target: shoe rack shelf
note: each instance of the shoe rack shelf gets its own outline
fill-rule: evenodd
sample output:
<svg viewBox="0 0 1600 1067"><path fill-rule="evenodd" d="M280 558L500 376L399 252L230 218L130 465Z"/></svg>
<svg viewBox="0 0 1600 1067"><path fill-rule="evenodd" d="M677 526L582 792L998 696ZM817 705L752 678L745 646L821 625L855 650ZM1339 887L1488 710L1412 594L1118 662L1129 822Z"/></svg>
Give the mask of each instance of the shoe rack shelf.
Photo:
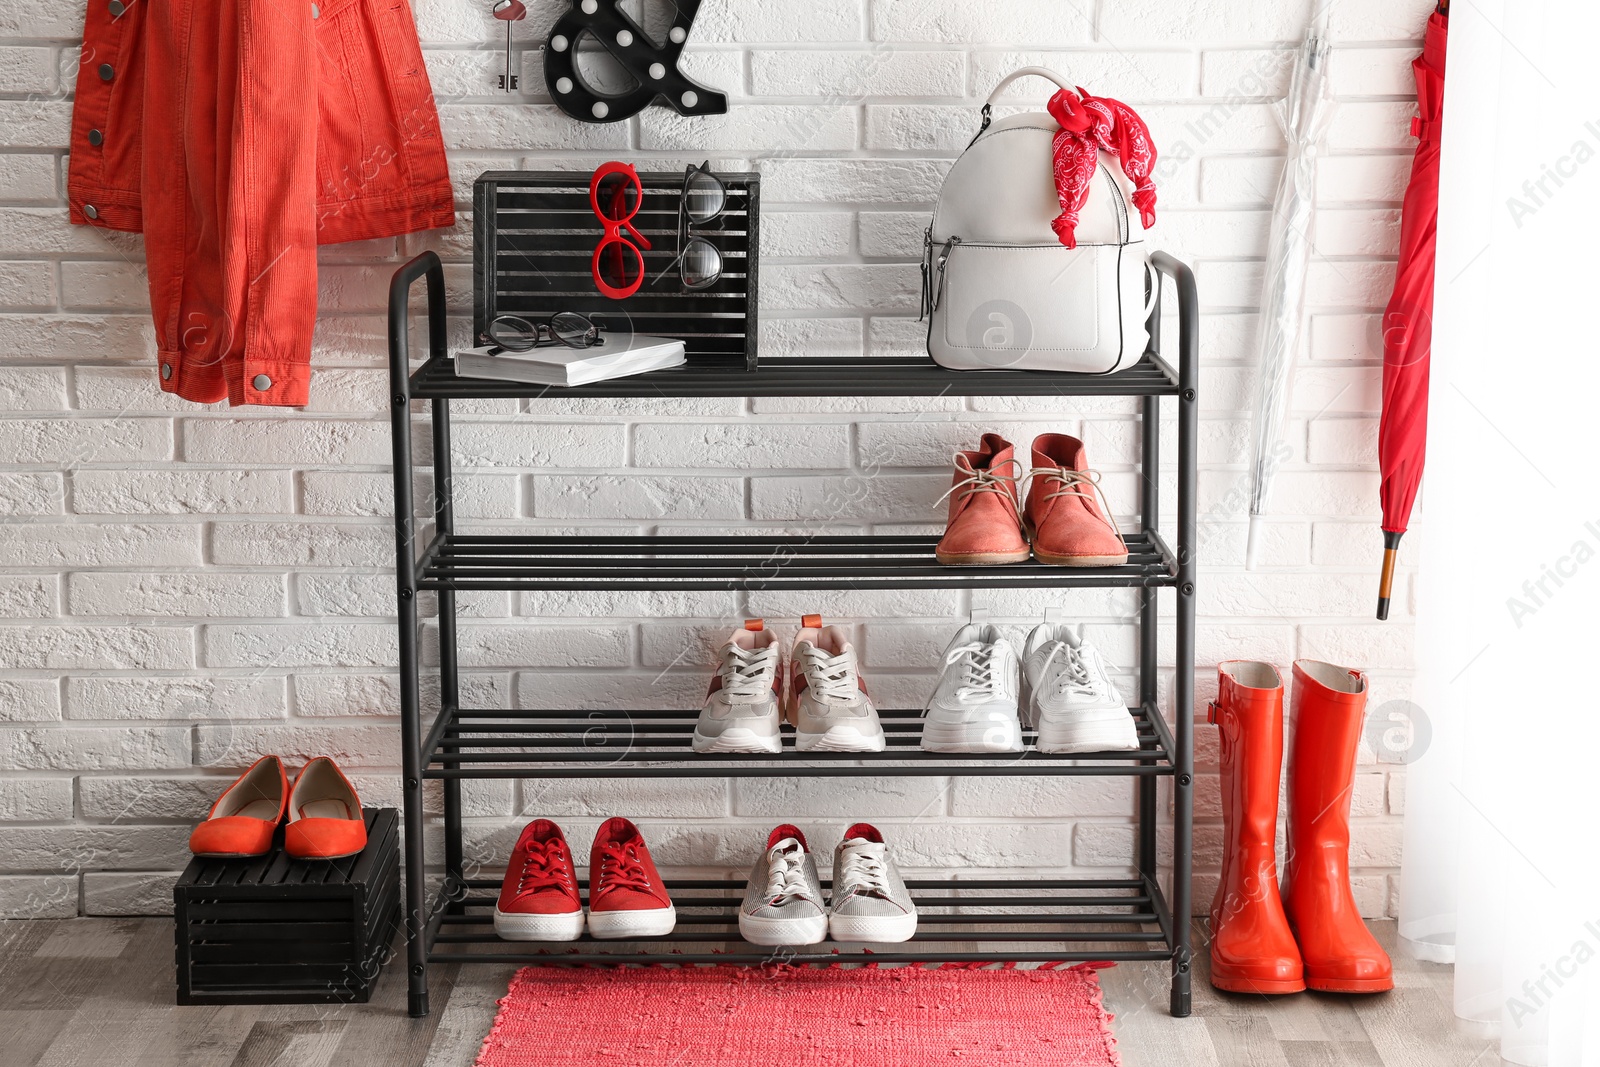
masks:
<svg viewBox="0 0 1600 1067"><path fill-rule="evenodd" d="M832 587L862 589L945 588L1094 587L1170 585L1176 580L1176 556L1154 530L1128 535L1129 562L1115 567L1070 569L1031 562L1000 566L943 566L933 555L938 536L883 535L795 537L685 536L568 538L435 534L417 565L417 588L433 590L752 590Z"/></svg>
<svg viewBox="0 0 1600 1067"><path fill-rule="evenodd" d="M424 745L428 778L727 777L735 776L858 777L888 774L918 776L980 773L990 775L1172 775L1174 742L1169 727L1151 707L1129 708L1138 725L1139 750L1047 756L1030 747L1022 753L935 754L920 749L921 710L879 710L887 741L884 752L794 753L791 727L783 726L785 753L773 758L731 753L692 754L689 747L698 711L624 710L572 712L451 709L439 716ZM1034 732L1024 729L1024 736L1031 746Z"/></svg>
<svg viewBox="0 0 1600 1067"><path fill-rule="evenodd" d="M1192 734L1198 402L1198 298L1190 269L1159 252L1150 259L1178 296L1176 362L1160 354L1161 301L1151 314L1151 348L1136 365L1113 375L1080 375L1003 371L954 372L922 359L777 358L748 371L741 362L709 362L558 391L521 383L457 378L447 353L442 262L428 251L401 267L391 284L389 313L410 1013L427 1014L429 964L476 962L541 964L951 962L1098 960L1169 962L1172 1015L1189 1015L1193 751ZM934 537L895 535L792 537L615 537L481 536L456 533L451 488L450 401L482 398L938 396L1084 397L1117 395L1141 397L1141 516L1126 565L1077 569L1022 563L988 567L945 567L933 558ZM457 664L456 593L471 590L692 590L979 588L1138 588L1138 750L1046 756L1029 747L1023 754L934 754L920 750L920 711L881 711L889 744L883 753L802 754L697 756L688 751L696 710L548 711L462 708ZM742 880L668 880L680 918L672 935L635 941L505 942L494 935L490 917L499 882L467 877L463 864L461 782L465 778L852 777L891 775L1119 775L1137 781L1137 827L1128 875L1122 877L910 880L919 915L918 935L901 946L832 945L777 951L741 941L735 919ZM421 714L418 593L437 593L441 711L428 723ZM1160 534L1159 421L1163 399L1175 402L1178 422L1176 516L1171 543ZM412 401L429 401L434 487L428 515L419 519L413 498ZM431 894L426 885L423 781L443 781L443 884ZM1173 726L1157 711L1158 595L1174 595ZM408 299L417 280L427 282L428 359L413 373L409 358ZM1172 870L1161 878L1157 834L1166 817L1156 785L1170 777Z"/></svg>
<svg viewBox="0 0 1600 1067"><path fill-rule="evenodd" d="M1049 962L1072 958L1120 961L1159 961L1171 958L1165 909L1158 906L1160 889L1143 878L1088 880L996 879L949 881L907 879L907 885L918 905L918 930L908 943L876 946L870 952L838 950L826 944L779 949L751 944L739 938L736 915L745 889L743 880L666 880L679 915L674 933L648 940L667 946L674 964L885 962ZM500 885L497 880L472 879L459 882L461 912L440 914L431 939L433 962L502 962L580 964L639 962L639 956L619 957L615 943L583 936L579 941L539 946L501 941L492 931L492 911ZM992 943L1011 946L1002 951L986 947Z"/></svg>
<svg viewBox="0 0 1600 1067"><path fill-rule="evenodd" d="M656 397L993 396L1174 396L1178 390L1176 373L1154 353L1147 353L1139 362L1113 375L1075 375L1006 371L950 371L922 357L867 358L849 357L766 358L754 373L746 369L743 360L708 361L560 390L559 397L574 399ZM431 356L411 377L412 399L520 398L553 395L548 388L521 383L456 377L448 355Z"/></svg>

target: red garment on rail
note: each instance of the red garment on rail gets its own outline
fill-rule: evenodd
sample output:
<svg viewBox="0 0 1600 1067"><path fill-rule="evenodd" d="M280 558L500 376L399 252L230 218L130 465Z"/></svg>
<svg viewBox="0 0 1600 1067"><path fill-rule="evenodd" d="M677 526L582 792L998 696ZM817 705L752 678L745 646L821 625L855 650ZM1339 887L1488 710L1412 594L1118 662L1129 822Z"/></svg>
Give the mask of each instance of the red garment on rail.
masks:
<svg viewBox="0 0 1600 1067"><path fill-rule="evenodd" d="M162 389L200 403L305 405L317 298L316 245L391 236L454 224L453 199L435 105L410 9L403 0L89 0L76 88L67 189L71 222L143 233Z"/></svg>

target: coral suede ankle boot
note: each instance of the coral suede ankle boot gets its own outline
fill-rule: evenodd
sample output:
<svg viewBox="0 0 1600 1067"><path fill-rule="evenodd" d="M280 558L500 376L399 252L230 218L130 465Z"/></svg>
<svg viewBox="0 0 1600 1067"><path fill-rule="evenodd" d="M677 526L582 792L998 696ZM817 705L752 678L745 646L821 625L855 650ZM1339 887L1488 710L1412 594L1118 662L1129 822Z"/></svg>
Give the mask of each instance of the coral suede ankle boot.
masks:
<svg viewBox="0 0 1600 1067"><path fill-rule="evenodd" d="M1034 556L1042 563L1074 567L1116 566L1127 562L1128 549L1112 520L1099 485L1099 472L1089 469L1083 442L1069 435L1052 433L1037 436L1032 444L1032 464L1024 520Z"/></svg>
<svg viewBox="0 0 1600 1067"><path fill-rule="evenodd" d="M957 451L951 489L945 494L949 501L947 530L936 547L936 558L945 565L990 565L1026 561L1031 553L1022 529L1018 483L1022 468L1012 444L997 434L985 433L976 451Z"/></svg>
<svg viewBox="0 0 1600 1067"><path fill-rule="evenodd" d="M1211 982L1216 988L1232 992L1264 994L1294 993L1305 989L1304 967L1279 894L1275 853L1275 841L1283 747L1283 687L1275 667L1257 661L1230 661L1219 664L1219 696L1209 709L1208 719L1219 727L1224 848L1222 877L1212 909Z"/></svg>
<svg viewBox="0 0 1600 1067"><path fill-rule="evenodd" d="M1306 984L1313 990L1352 993L1377 992L1393 989L1392 963L1361 919L1349 880L1350 809L1357 752L1367 697L1366 678L1358 671L1315 660L1297 660L1294 665L1289 768L1288 843L1282 892L1285 909L1305 963Z"/></svg>
<svg viewBox="0 0 1600 1067"><path fill-rule="evenodd" d="M275 833L285 813L289 790L285 768L279 756L269 755L260 758L236 780L214 803L206 819L194 828L189 841L189 849L197 856L217 858L247 857L264 855L271 849Z"/></svg>

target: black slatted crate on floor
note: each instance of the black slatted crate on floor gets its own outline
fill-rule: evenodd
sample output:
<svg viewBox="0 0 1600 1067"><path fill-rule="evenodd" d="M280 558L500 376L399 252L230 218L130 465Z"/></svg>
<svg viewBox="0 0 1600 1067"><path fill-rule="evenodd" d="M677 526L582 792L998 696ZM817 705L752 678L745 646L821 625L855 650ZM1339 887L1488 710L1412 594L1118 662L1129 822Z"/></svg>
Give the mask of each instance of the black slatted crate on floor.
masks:
<svg viewBox="0 0 1600 1067"><path fill-rule="evenodd" d="M396 809L366 808L368 845L360 855L337 860L311 861L293 859L279 847L259 858L224 860L194 858L174 886L178 1004L367 1002L400 921L399 822Z"/></svg>

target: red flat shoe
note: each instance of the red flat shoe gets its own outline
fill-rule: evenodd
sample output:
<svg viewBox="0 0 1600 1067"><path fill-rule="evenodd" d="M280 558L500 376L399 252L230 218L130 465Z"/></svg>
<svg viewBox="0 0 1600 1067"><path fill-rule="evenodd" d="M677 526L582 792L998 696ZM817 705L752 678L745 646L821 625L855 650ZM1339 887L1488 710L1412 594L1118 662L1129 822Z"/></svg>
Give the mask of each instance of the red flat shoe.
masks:
<svg viewBox="0 0 1600 1067"><path fill-rule="evenodd" d="M297 777L288 800L288 822L285 832L285 850L291 856L304 859L337 859L357 854L365 848L367 839L362 808L355 789L329 757L316 757L306 764Z"/></svg>
<svg viewBox="0 0 1600 1067"><path fill-rule="evenodd" d="M259 758L213 804L206 819L197 825L190 835L189 848L197 856L216 858L260 857L270 850L277 827L284 817L289 791L286 773L281 759L273 754Z"/></svg>

